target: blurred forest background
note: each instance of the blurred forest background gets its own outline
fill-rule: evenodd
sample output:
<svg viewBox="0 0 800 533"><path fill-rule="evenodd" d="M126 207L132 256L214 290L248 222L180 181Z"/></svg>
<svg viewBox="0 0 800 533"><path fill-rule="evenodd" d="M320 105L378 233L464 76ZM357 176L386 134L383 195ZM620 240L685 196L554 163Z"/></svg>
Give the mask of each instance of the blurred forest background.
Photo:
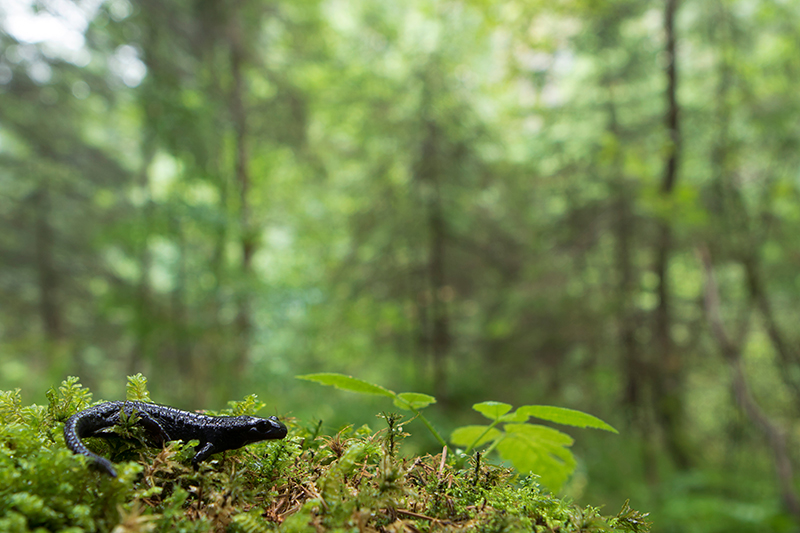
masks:
<svg viewBox="0 0 800 533"><path fill-rule="evenodd" d="M191 409L224 407L226 401L256 392L272 411L333 430L344 424L382 426L375 414L391 406L293 379L306 372L345 372L396 390L432 393L440 401L429 414L442 430L481 419L469 406L484 400L581 408L617 426L620 436L573 430L580 468L564 492L613 514L625 498L652 516L658 532L796 531L800 509L794 472L800 452L800 3L780 0L408 0L170 0L1 0L0 16L0 389L21 387L26 400L43 402L45 389L74 374L104 399L124 398L125 375L144 372L157 401ZM424 429L411 423L408 449L436 452Z"/></svg>

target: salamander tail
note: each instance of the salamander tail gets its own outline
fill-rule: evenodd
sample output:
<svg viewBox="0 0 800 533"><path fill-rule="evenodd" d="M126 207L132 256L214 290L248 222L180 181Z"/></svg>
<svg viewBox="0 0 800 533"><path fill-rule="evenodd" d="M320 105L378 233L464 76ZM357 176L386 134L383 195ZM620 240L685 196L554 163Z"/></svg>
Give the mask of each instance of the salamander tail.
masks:
<svg viewBox="0 0 800 533"><path fill-rule="evenodd" d="M75 453L86 457L98 468L113 477L117 477L116 471L111 461L92 452L81 442L81 437L92 434L96 430L113 425L107 421L95 422L83 417L81 412L69 418L65 424L64 431L65 444Z"/></svg>

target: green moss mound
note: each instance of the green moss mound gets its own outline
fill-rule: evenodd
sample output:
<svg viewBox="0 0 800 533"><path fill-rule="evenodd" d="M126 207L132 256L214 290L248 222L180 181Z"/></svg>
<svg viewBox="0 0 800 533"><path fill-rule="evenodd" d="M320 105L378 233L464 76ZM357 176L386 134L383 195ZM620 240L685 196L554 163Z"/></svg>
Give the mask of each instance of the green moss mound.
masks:
<svg viewBox="0 0 800 533"><path fill-rule="evenodd" d="M498 532L505 531L562 532L605 531L648 532L646 516L625 506L616 517L604 517L594 507L581 508L552 496L531 477L516 476L513 471L483 463L479 458L430 456L402 457L397 450L404 435L401 426L393 424L377 432L367 427L345 429L333 436L318 435L318 426L305 427L289 419L290 435L285 440L264 442L215 456L196 472L189 465L194 443L174 442L163 448L147 447L136 428L126 428L125 438L86 439L89 446L118 463L119 478L114 479L94 469L83 457L74 455L63 443L63 422L74 413L92 404L92 395L73 377L48 392L49 406L22 406L19 390L0 392L0 531L12 533L50 531L77 532L266 532L373 531L377 532L460 531ZM227 414L244 414L262 407L253 395L233 404ZM128 388L129 399L147 399L143 378L137 377Z"/></svg>

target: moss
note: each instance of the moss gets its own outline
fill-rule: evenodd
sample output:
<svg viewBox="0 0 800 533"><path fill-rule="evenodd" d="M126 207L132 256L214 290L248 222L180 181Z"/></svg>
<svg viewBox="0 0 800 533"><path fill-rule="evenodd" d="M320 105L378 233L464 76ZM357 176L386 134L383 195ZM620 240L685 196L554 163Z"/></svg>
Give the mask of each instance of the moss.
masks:
<svg viewBox="0 0 800 533"><path fill-rule="evenodd" d="M515 531L556 532L623 531L639 533L649 530L644 516L626 506L616 517L603 517L595 508L581 508L551 495L532 477L520 477L510 470L463 459L442 461L442 456L402 457L398 450L403 435L395 431L346 428L335 436L322 436L288 421L291 431L286 440L263 442L213 457L195 472L190 465L193 443L174 442L161 449L144 447L138 439L104 438L97 448L119 462L119 478L110 478L67 449L62 436L64 419L91 404L91 394L73 378L48 393L49 406L22 406L19 391L0 392L0 531L138 532L155 531L201 532L228 531L241 533L342 531L473 531L488 532ZM260 406L254 396L231 404L231 412L251 412ZM139 397L147 394L140 379L134 392Z"/></svg>

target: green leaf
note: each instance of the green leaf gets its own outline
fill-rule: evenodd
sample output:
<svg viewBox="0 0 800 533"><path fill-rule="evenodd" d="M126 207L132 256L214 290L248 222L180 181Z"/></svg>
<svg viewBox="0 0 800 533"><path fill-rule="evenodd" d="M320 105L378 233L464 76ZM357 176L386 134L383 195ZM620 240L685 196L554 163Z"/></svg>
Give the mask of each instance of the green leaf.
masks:
<svg viewBox="0 0 800 533"><path fill-rule="evenodd" d="M509 422L515 422L522 423L527 421L531 416L525 413L518 410L511 413L506 414L499 418L499 421L506 423Z"/></svg>
<svg viewBox="0 0 800 533"><path fill-rule="evenodd" d="M493 401L487 401L472 405L473 409L479 412L491 420L496 420L511 410L512 406L509 404Z"/></svg>
<svg viewBox="0 0 800 533"><path fill-rule="evenodd" d="M503 459L510 461L516 469L522 473L532 473L538 475L542 483L554 492L557 492L575 469L576 462L571 452L567 447L572 445L573 439L568 435L548 427L529 424L506 424L506 437L498 443L497 449Z"/></svg>
<svg viewBox="0 0 800 533"><path fill-rule="evenodd" d="M316 373L307 375L295 376L299 379L315 382L325 385L332 386L342 390L364 394L369 394L378 395L396 398L397 396L394 392L377 385L355 378L341 374L335 373Z"/></svg>
<svg viewBox="0 0 800 533"><path fill-rule="evenodd" d="M502 437L503 433L497 429L493 428L487 432L489 425L472 425L470 426L465 426L455 429L451 435L450 440L453 443L460 446L478 446L498 439ZM480 441L475 441L480 438Z"/></svg>
<svg viewBox="0 0 800 533"><path fill-rule="evenodd" d="M606 430L615 433L619 433L616 429L598 418L580 411L558 407L538 405L531 405L518 407L517 412L526 415L560 424L578 427L588 427Z"/></svg>
<svg viewBox="0 0 800 533"><path fill-rule="evenodd" d="M400 409L411 410L418 410L437 402L436 401L435 397L420 393L408 392L398 394L394 401L394 405Z"/></svg>

